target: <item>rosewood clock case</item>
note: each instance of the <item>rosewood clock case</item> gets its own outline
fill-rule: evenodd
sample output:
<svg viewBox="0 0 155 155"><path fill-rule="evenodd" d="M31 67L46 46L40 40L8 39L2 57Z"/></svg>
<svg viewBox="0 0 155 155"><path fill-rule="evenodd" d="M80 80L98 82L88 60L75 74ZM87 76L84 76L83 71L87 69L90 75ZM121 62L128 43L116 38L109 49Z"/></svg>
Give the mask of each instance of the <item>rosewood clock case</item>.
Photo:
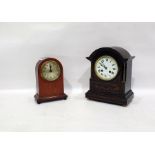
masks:
<svg viewBox="0 0 155 155"><path fill-rule="evenodd" d="M91 63L91 71L90 86L89 91L85 94L88 99L104 102L114 104L125 106L131 101L134 95L134 94L131 89L131 85L132 67L132 59L135 58L131 56L128 51L120 47L105 47L96 50L88 57L87 58ZM102 56L105 56L103 55L108 55L112 57L117 61L119 70L118 69L118 73L116 77L110 81L105 81L100 79L96 74L94 68L96 60Z"/></svg>

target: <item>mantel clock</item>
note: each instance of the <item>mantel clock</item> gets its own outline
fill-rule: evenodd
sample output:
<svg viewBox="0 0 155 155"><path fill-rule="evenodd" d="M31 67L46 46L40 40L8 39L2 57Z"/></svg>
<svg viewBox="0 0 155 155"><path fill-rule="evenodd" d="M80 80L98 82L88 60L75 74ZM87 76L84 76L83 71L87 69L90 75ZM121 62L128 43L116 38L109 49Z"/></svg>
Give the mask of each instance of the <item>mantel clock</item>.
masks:
<svg viewBox="0 0 155 155"><path fill-rule="evenodd" d="M86 97L89 99L108 103L125 106L132 100L134 94L131 89L132 66L132 61L134 57L131 56L128 51L120 47L104 47L94 51L87 59L91 61L91 71L90 86L90 90L86 93Z"/></svg>
<svg viewBox="0 0 155 155"><path fill-rule="evenodd" d="M66 99L67 97L68 96L64 93L63 70L62 64L57 59L53 58L44 58L46 59L39 60L37 64L36 63L35 73L36 71L36 76L37 94L36 92L35 98L38 104L39 103L63 99Z"/></svg>

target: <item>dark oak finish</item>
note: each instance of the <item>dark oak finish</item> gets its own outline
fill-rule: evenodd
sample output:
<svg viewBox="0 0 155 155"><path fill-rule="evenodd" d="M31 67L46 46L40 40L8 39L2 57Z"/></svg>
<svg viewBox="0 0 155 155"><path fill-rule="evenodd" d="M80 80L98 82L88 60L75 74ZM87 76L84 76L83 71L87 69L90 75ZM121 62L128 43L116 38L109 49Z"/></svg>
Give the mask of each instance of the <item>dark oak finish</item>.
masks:
<svg viewBox="0 0 155 155"><path fill-rule="evenodd" d="M131 89L131 85L132 67L132 59L135 58L131 56L128 51L120 47L106 47L95 50L89 57L86 58L91 61L91 70L90 87L89 91L86 93L86 97L89 99L98 101L103 102L119 105L126 106L132 99L134 95L134 94ZM117 61L119 69L117 76L112 80L110 81L106 81L99 79L95 73L94 68L95 63L97 59L104 55L108 55L112 57Z"/></svg>
<svg viewBox="0 0 155 155"><path fill-rule="evenodd" d="M63 69L62 65L57 59L53 58L45 58L45 59L38 61L38 64L37 62L35 70L36 74L36 82L37 92L35 96L35 100L36 100L38 104L40 103L52 101L64 99L67 99L67 95L65 94L64 93L64 85L63 80L64 82L63 75ZM41 67L44 62L49 61L51 60L56 61L59 65L61 70L61 74L60 74L59 78L54 81L48 81L42 78L41 73Z"/></svg>

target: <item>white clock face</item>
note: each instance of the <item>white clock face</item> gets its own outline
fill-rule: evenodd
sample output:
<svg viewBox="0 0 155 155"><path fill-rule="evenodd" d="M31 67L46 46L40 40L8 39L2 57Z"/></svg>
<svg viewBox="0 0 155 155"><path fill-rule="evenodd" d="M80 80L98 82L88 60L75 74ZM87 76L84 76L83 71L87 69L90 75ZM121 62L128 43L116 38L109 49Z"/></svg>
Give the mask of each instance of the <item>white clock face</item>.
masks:
<svg viewBox="0 0 155 155"><path fill-rule="evenodd" d="M116 61L113 57L106 55L103 56L96 60L95 65L95 72L98 77L102 80L109 81L113 79L117 76L118 72L118 65Z"/></svg>
<svg viewBox="0 0 155 155"><path fill-rule="evenodd" d="M51 60L49 61L47 61L42 64L41 69L41 74L44 79L49 81L53 81L59 78L61 71L59 64L55 61Z"/></svg>

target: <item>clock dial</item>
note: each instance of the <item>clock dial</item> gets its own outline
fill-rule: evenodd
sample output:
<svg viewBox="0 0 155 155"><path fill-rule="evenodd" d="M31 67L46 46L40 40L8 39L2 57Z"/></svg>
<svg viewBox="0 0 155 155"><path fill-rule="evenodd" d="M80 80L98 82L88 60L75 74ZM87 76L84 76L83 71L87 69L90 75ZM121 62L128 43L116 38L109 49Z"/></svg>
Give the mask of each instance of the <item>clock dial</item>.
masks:
<svg viewBox="0 0 155 155"><path fill-rule="evenodd" d="M103 56L96 60L95 65L95 72L98 77L102 80L109 81L113 79L117 76L118 72L118 65L116 61L113 57L106 55Z"/></svg>
<svg viewBox="0 0 155 155"><path fill-rule="evenodd" d="M59 78L61 71L59 64L55 61L53 60L49 61L47 61L42 64L41 69L41 74L42 78L43 78L48 81L53 81Z"/></svg>

